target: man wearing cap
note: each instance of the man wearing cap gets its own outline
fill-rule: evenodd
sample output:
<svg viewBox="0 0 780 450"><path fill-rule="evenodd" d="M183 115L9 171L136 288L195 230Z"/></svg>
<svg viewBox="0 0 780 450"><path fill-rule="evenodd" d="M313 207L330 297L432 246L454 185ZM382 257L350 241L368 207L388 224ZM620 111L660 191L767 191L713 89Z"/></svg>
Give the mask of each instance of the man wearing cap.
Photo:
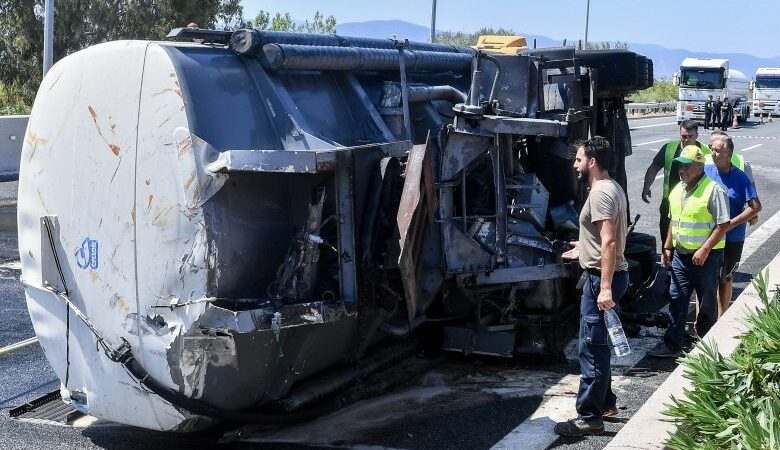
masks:
<svg viewBox="0 0 780 450"><path fill-rule="evenodd" d="M662 243L668 233L669 225L669 206L668 197L669 193L679 182L679 162L674 159L680 155L682 148L689 145L694 145L700 148L705 155L710 154L710 150L708 146L697 141L698 135L698 123L692 120L681 121L679 132L680 139L671 141L664 145L656 155L647 170L644 179L644 184L642 192L642 200L650 204L651 193L650 188L653 183L658 172L663 169L663 195L659 209L660 215L659 222L660 240Z"/></svg>
<svg viewBox="0 0 780 450"><path fill-rule="evenodd" d="M677 358L682 348L691 293L695 291L700 302L696 320L696 332L703 337L717 320L717 300L718 278L723 260L724 238L730 224L727 193L722 186L704 174L705 156L699 147L690 144L684 148L676 159L680 164L679 174L681 182L669 193L669 202L671 226L663 246L662 263L666 268L671 264L670 312L672 319L662 341L647 354L652 357Z"/></svg>
<svg viewBox="0 0 780 450"><path fill-rule="evenodd" d="M733 274L739 263L746 234L746 223L761 211L761 205L754 186L748 176L734 164L734 147L732 139L726 133L711 136L711 147L713 164L705 164L705 174L724 187L727 193L731 218L724 248L724 260L719 279L718 298L718 318L725 312L731 302ZM741 159L744 168L744 158Z"/></svg>

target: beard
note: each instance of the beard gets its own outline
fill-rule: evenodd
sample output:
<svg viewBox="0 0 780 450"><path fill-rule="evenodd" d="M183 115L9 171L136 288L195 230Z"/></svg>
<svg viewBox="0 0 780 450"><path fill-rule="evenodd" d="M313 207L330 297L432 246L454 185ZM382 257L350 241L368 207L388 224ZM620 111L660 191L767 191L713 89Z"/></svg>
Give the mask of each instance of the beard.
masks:
<svg viewBox="0 0 780 450"><path fill-rule="evenodd" d="M579 170L577 172L577 179L578 181L587 182L589 178L589 169L586 167L585 169Z"/></svg>

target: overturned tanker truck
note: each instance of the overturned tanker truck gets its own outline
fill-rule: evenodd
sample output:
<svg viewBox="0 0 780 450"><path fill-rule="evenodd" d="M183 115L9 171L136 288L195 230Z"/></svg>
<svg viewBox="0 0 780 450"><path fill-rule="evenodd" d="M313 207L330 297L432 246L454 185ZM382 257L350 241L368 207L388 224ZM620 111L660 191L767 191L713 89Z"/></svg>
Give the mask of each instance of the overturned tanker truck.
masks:
<svg viewBox="0 0 780 450"><path fill-rule="evenodd" d="M19 188L18 223L23 282L32 322L48 360L61 381L63 397L81 411L108 420L159 430L193 430L221 420L278 424L310 417L336 392L409 354L408 347L394 345L425 328L440 350L502 356L559 352L578 325L576 284L580 268L559 257L577 233L577 213L585 193L572 168L572 143L596 134L606 136L616 149L611 174L625 186L624 159L631 149L623 95L652 84L652 62L629 51L578 51L573 48L528 49L521 38L493 51L404 41L245 30L234 32L179 29L171 42L120 41L97 45L62 59L46 75L33 106L23 149ZM639 286L649 270L635 261L631 282Z"/></svg>

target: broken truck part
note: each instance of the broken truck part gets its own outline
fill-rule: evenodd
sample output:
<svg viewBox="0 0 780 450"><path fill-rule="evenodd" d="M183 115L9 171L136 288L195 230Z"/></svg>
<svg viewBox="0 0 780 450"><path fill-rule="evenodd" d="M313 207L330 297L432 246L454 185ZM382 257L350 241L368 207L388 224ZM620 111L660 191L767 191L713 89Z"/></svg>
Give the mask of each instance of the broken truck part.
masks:
<svg viewBox="0 0 780 450"><path fill-rule="evenodd" d="M222 420L279 423L311 417L320 402L410 353L402 343L423 325L439 334L447 351L506 356L559 352L577 326L576 265L559 257L577 233L577 213L585 193L572 168L572 144L593 134L605 135L615 147L612 175L625 187L624 158L632 149L622 95L653 83L647 59L630 52L579 52L571 48L539 49L503 53L425 43L243 30L234 33L186 29L173 34L198 42L118 41L98 45L63 58L46 75L34 103L22 152L18 214L22 278L33 326L65 396L80 411L100 418L157 430L192 430ZM637 268L635 284L648 278Z"/></svg>

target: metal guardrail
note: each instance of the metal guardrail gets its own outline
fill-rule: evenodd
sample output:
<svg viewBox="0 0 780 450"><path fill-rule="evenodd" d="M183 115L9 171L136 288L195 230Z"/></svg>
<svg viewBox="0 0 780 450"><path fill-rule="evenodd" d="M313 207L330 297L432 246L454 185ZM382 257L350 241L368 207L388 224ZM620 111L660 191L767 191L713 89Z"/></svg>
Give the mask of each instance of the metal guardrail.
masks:
<svg viewBox="0 0 780 450"><path fill-rule="evenodd" d="M676 110L676 102L650 102L646 103L629 103L624 106L628 114L644 114L664 112L670 112Z"/></svg>

